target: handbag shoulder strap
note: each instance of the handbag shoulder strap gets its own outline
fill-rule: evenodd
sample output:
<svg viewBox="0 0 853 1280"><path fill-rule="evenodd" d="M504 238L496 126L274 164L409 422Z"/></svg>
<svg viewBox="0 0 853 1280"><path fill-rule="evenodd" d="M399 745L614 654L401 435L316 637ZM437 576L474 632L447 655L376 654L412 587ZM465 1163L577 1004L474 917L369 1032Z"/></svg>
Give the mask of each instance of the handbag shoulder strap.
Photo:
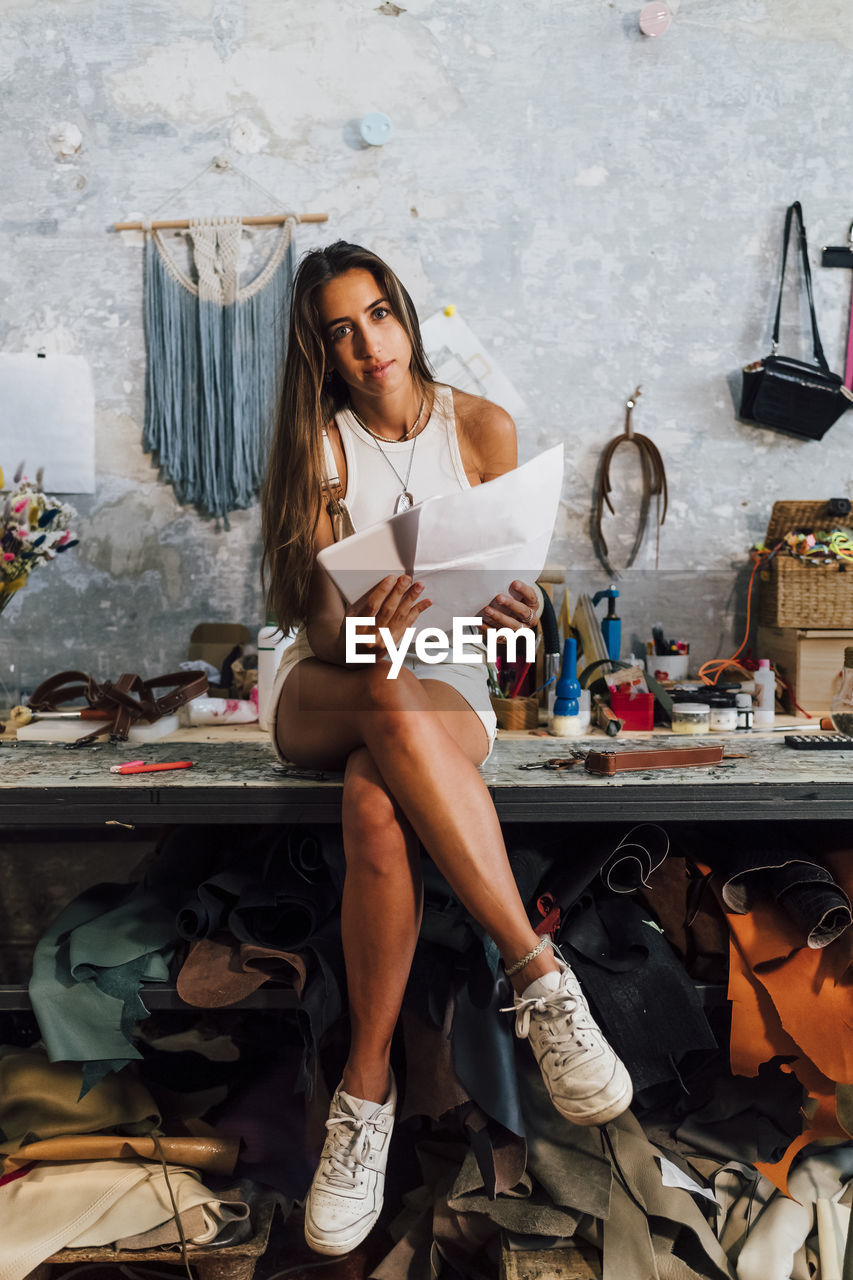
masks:
<svg viewBox="0 0 853 1280"><path fill-rule="evenodd" d="M772 352L776 353L779 340L782 300L788 251L788 246L793 218L797 221L799 247L801 254L812 329L814 357L825 374L830 372L819 335L813 298L812 282L803 216L800 202L796 201L787 209L783 239L783 249L778 298L772 338Z"/></svg>
<svg viewBox="0 0 853 1280"><path fill-rule="evenodd" d="M324 467L324 473L323 488L329 490L341 489L341 484L337 464L327 429L323 427Z"/></svg>

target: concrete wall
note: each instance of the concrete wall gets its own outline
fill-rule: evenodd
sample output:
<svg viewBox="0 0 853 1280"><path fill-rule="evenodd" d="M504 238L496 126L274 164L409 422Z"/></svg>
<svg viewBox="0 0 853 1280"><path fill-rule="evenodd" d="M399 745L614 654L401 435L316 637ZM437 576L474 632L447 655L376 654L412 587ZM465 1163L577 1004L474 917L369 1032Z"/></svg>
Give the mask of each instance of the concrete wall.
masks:
<svg viewBox="0 0 853 1280"><path fill-rule="evenodd" d="M223 151L291 208L328 210L326 227L299 229L299 248L341 237L364 242L388 258L409 285L423 316L451 301L499 359L527 403L518 420L522 458L565 438L569 461L553 557L571 567L574 590L607 585L587 537L592 487L601 448L621 428L624 400L638 382L644 385L635 427L653 437L666 461L672 500L654 572L654 533L623 585L625 632L642 637L658 616L706 656L727 650L738 624L746 549L764 530L773 499L851 492L853 413L820 444L801 443L735 422L730 382L741 364L767 349L783 208L799 196L805 208L815 264L821 244L843 242L852 213L848 107L853 69L853 12L843 0L682 0L668 35L651 41L637 30L638 0L407 0L405 8L370 0L3 0L0 88L4 125L0 139L0 350L83 353L93 365L97 397L97 493L79 500L81 545L71 556L38 572L0 621L0 640L22 652L25 684L63 666L82 666L102 674L169 669L184 653L190 629L199 620L260 621L258 509L235 514L230 532L179 504L141 447L144 367L140 237L110 232L113 220L157 208ZM815 286L825 345L833 367L842 367L849 276L816 268ZM163 212L257 212L264 199L243 184L211 175L193 197L172 201ZM393 117L395 136L383 149L362 146L356 124L376 108ZM51 139L61 121L80 129L80 150L59 156ZM618 505L627 515L637 475L620 467ZM791 305L786 349L796 355L798 316Z"/></svg>

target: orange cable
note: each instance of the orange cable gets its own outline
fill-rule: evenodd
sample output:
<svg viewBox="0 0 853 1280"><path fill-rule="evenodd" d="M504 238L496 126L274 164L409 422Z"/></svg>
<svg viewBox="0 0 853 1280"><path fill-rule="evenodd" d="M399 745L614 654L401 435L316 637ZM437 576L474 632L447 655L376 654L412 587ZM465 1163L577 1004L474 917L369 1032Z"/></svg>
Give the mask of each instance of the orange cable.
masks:
<svg viewBox="0 0 853 1280"><path fill-rule="evenodd" d="M725 670L733 668L741 672L749 678L753 674L735 660L746 646L749 636L751 624L751 604L752 592L755 574L759 567L769 556L757 555L754 559L753 567L748 585L746 625L743 640L731 657L727 659L712 659L701 665L697 673L700 679L707 685L715 686Z"/></svg>
<svg viewBox="0 0 853 1280"><path fill-rule="evenodd" d="M760 566L768 563L784 545L785 538L769 551L757 552L753 557L753 567L748 585L746 626L743 640L730 659L714 659L702 664L697 673L700 679L707 685L715 687L724 671L732 668L751 678L753 673L740 664L736 660L748 641L751 624L751 602L755 573ZM797 703L790 683L772 668L777 679L787 691L790 700L795 709L807 718L812 719L813 715Z"/></svg>
<svg viewBox="0 0 853 1280"><path fill-rule="evenodd" d="M743 640L731 658L710 660L702 665L698 671L699 678L707 685L716 686L723 672L733 668L749 678L754 674L735 660L748 642L751 624L751 601L755 574L760 566L769 562L784 543L780 542L770 552L758 553L753 557L753 567L748 584L746 626ZM774 674L786 689L794 707L807 718L812 719L812 715L799 705L794 698L793 691L789 683L774 670Z"/></svg>

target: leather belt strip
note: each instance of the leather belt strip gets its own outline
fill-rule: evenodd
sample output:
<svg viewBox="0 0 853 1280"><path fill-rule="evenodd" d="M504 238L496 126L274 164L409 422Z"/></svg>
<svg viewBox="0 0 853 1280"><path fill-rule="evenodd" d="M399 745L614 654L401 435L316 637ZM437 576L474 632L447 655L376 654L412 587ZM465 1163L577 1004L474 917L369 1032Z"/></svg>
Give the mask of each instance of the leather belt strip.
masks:
<svg viewBox="0 0 853 1280"><path fill-rule="evenodd" d="M625 432L608 443L600 459L597 481L592 533L595 552L604 567L612 577L619 577L618 571L610 564L610 552L602 530L602 521L605 504L612 514L616 514L611 498L612 485L610 473L613 457L620 446L627 444L634 446L639 451L642 470L642 491L634 541L623 569L633 564L644 538L652 497L656 498L657 506L656 515L657 531L655 567L659 566L660 529L665 520L668 501L667 483L663 461L655 444L647 437L633 431L632 412L642 389L638 387L626 404Z"/></svg>

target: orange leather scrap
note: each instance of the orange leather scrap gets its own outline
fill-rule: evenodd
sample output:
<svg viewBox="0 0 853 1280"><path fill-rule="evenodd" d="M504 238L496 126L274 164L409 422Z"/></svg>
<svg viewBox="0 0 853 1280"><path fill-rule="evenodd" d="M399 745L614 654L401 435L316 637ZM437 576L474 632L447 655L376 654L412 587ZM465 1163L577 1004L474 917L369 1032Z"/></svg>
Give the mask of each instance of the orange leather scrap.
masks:
<svg viewBox="0 0 853 1280"><path fill-rule="evenodd" d="M827 1088L825 1092L818 1093L807 1085L810 1097L817 1102L817 1109L810 1117L807 1128L788 1147L779 1162L775 1164L756 1162L755 1167L776 1186L784 1195L788 1195L787 1179L792 1164L799 1151L812 1142L823 1139L832 1139L836 1138L840 1141L849 1141L848 1136L839 1124L836 1113L835 1091L831 1083L826 1081Z"/></svg>
<svg viewBox="0 0 853 1280"><path fill-rule="evenodd" d="M853 930L848 930L826 948L812 949L804 945L801 932L783 909L773 904L759 903L743 916L726 911L730 932L729 998L732 1003L730 1058L733 1073L755 1077L761 1064L777 1056L790 1060L788 1067L817 1105L806 1121L807 1127L790 1145L777 1164L757 1164L757 1168L787 1195L787 1176L794 1157L808 1143L821 1138L849 1138L837 1119L835 1084L853 1084ZM831 858L836 879L849 894L853 888L853 856Z"/></svg>
<svg viewBox="0 0 853 1280"><path fill-rule="evenodd" d="M799 944L796 925L776 906L760 902L746 915L728 915L731 937L729 998L737 1001L745 1014L749 1007L741 989L744 978L756 989L756 1002L765 1017L765 1025L751 1029L748 1022L738 1027L744 1043L735 1043L734 1029L732 1038L733 1070L735 1053L749 1055L753 1043L780 1045L779 1027L785 1037L786 1048L774 1048L774 1053L790 1053L791 1042L795 1052L809 1059L826 1078L837 1083L853 1083L853 975L851 945L853 930L849 930L825 948L813 949ZM766 1016L768 998L776 1017ZM756 1062L764 1061L768 1055L764 1054Z"/></svg>

